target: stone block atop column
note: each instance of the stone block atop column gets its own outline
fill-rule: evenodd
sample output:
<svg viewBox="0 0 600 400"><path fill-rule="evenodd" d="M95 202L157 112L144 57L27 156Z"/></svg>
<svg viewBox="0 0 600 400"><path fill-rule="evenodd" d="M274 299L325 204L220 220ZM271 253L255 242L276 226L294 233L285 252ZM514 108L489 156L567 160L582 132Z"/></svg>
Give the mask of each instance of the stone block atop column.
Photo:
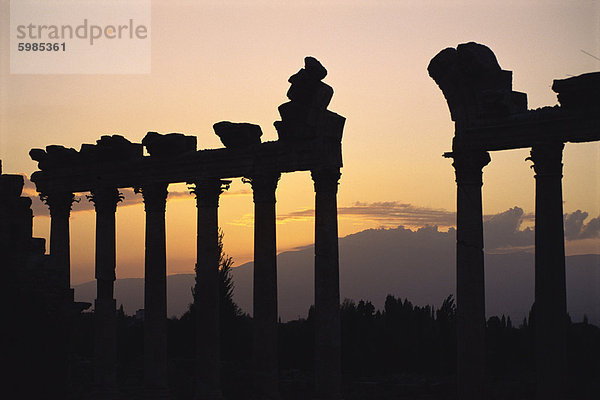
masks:
<svg viewBox="0 0 600 400"><path fill-rule="evenodd" d="M197 138L194 136L188 136L180 133L160 134L156 132L148 132L142 141L142 145L145 146L151 156L158 157L169 157L182 154L195 152L197 149Z"/></svg>
<svg viewBox="0 0 600 400"><path fill-rule="evenodd" d="M593 111L597 113L597 111L600 107L600 72L592 72L564 79L553 81L552 90L557 93L558 100L561 106L566 109L572 110L576 109Z"/></svg>
<svg viewBox="0 0 600 400"><path fill-rule="evenodd" d="M457 49L451 48L446 48L436 55L431 61L428 67L429 74L435 81L443 92L448 104L453 121L467 121L503 117L528 110L526 93L512 91L512 71L502 70L493 52L486 46L472 42L457 45Z"/></svg>
<svg viewBox="0 0 600 400"><path fill-rule="evenodd" d="M38 168L41 170L46 170L62 168L71 168L79 164L80 160L78 152L74 148L69 148L59 145L50 145L43 149L34 149L30 150L29 155L33 160L38 162Z"/></svg>
<svg viewBox="0 0 600 400"><path fill-rule="evenodd" d="M345 118L326 110L333 96L333 88L321 81L327 75L327 71L317 59L309 56L304 59L305 66L289 78L291 85L287 93L290 102L282 104L279 109L282 120L274 123L281 141L289 142L311 140L317 137L324 137L331 138L337 141L341 140L342 131L339 127L343 127L343 123L330 123L334 120L341 121Z"/></svg>
<svg viewBox="0 0 600 400"><path fill-rule="evenodd" d="M2 174L0 177L0 201L14 200L20 198L24 184L24 179L22 175Z"/></svg>
<svg viewBox="0 0 600 400"><path fill-rule="evenodd" d="M250 147L261 143L262 130L259 125L248 123L235 123L228 121L221 121L213 125L213 129L218 136L225 147L233 149Z"/></svg>
<svg viewBox="0 0 600 400"><path fill-rule="evenodd" d="M95 145L89 144L82 144L79 154L84 162L112 162L129 161L142 158L143 154L143 148L141 144L137 143L133 143L120 135L104 135L97 141Z"/></svg>

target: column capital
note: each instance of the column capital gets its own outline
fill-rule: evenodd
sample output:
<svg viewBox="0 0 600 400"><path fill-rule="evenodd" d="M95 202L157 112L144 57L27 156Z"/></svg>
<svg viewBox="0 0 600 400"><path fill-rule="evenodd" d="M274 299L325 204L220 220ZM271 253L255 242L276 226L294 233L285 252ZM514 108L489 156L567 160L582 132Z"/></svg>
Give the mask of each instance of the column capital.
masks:
<svg viewBox="0 0 600 400"><path fill-rule="evenodd" d="M117 188L103 187L98 188L91 189L91 195L86 196L89 201L93 203L95 208L97 212L116 212L117 203L123 200L123 195L119 192Z"/></svg>
<svg viewBox="0 0 600 400"><path fill-rule="evenodd" d="M146 212L160 212L164 213L166 206L166 201L168 194L168 183L155 183L151 184L145 184L140 187L135 189L136 194L137 192L142 194Z"/></svg>
<svg viewBox="0 0 600 400"><path fill-rule="evenodd" d="M456 151L449 153L445 153L444 157L454 159L452 164L455 169L456 182L459 184L471 184L480 186L483 184L482 177L482 169L491 161L491 157L487 151L479 150L475 150L471 151Z"/></svg>
<svg viewBox="0 0 600 400"><path fill-rule="evenodd" d="M533 163L532 167L536 173L535 177L548 176L562 177L562 170L563 166L562 161L562 151L564 147L564 143L560 142L552 142L548 143L535 144L530 151L530 156L526 159L532 161Z"/></svg>
<svg viewBox="0 0 600 400"><path fill-rule="evenodd" d="M69 216L73 202L78 201L72 192L40 192L40 198L44 203L48 205L50 211L50 215L55 217L60 215L65 216Z"/></svg>
<svg viewBox="0 0 600 400"><path fill-rule="evenodd" d="M254 203L276 203L276 198L275 193L281 174L279 173L268 173L264 174L256 174L244 181L251 184L253 191L253 199Z"/></svg>
<svg viewBox="0 0 600 400"><path fill-rule="evenodd" d="M197 207L218 207L219 203L219 197L222 192L229 189L231 182L230 180L225 180L214 178L216 179L206 179L195 181L189 188L191 193L195 195L197 203Z"/></svg>
<svg viewBox="0 0 600 400"><path fill-rule="evenodd" d="M314 182L314 189L316 193L320 193L327 192L337 193L337 188L341 174L339 168L327 168L329 169L311 170L311 176Z"/></svg>

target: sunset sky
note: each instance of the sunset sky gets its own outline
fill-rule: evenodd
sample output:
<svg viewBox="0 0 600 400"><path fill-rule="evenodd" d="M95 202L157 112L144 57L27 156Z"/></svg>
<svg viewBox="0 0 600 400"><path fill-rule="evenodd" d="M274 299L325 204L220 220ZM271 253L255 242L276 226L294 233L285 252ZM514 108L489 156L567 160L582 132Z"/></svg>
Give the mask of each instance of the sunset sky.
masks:
<svg viewBox="0 0 600 400"><path fill-rule="evenodd" d="M120 134L138 143L148 131L177 132L198 136L198 148L223 147L211 127L220 120L257 123L263 128L263 141L278 139L272 123L280 118L276 107L287 101L288 77L301 68L306 55L317 57L330 72L324 80L336 91L329 109L347 118L343 141L344 166L338 192L340 236L375 227L439 225L442 230L454 223L455 197L454 170L442 154L451 149L453 126L443 94L426 72L428 63L440 50L473 40L493 49L502 68L513 71L513 89L528 94L529 109L558 103L551 89L552 80L600 70L600 3L593 1L301 1L152 1L151 73L135 75L29 75L9 74L9 1L2 0L0 14L0 155L4 173L20 173L30 176L38 167L28 156L29 149L56 143L79 149L82 143L94 143L101 135ZM534 178L525 150L492 153L492 161L484 170L484 214L493 215L518 205L528 215L534 211ZM278 245L279 252L312 243L314 194L309 172L283 175L277 191ZM564 212L586 211L591 219L600 215L600 146L596 144L567 144L564 153ZM167 210L168 273L188 273L193 270L195 255L195 203L183 185L172 185ZM238 265L252 259L253 207L250 187L238 179L221 199L219 219L225 235L225 249ZM117 211L117 277L143 276L144 214L138 197L126 193L128 199ZM81 203L75 205L71 221L73 285L93 279L94 214L83 193ZM49 217L35 202L34 236L48 237ZM568 253L600 252L600 239L567 243ZM35 195L31 184L25 195Z"/></svg>

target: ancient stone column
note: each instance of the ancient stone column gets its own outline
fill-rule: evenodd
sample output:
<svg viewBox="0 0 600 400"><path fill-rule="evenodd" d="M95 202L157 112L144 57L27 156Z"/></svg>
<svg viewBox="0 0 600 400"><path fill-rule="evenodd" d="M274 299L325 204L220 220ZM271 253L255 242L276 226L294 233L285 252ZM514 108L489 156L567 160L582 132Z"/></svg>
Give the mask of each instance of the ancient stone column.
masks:
<svg viewBox="0 0 600 400"><path fill-rule="evenodd" d="M318 399L339 399L341 395L341 336L339 298L339 261L337 215L337 187L340 173L338 168L311 171L316 194L315 203L315 391Z"/></svg>
<svg viewBox="0 0 600 400"><path fill-rule="evenodd" d="M220 340L219 317L219 277L218 226L218 208L219 196L229 182L218 179L208 179L196 182L193 192L196 196L198 213L197 218L197 255L195 297L194 302L196 318L196 400L222 399L220 384Z"/></svg>
<svg viewBox="0 0 600 400"><path fill-rule="evenodd" d="M62 284L65 289L70 290L70 244L69 223L70 213L74 197L73 193L69 192L53 192L49 193L42 193L41 197L49 207L51 219L50 232L50 254L54 262L58 267Z"/></svg>
<svg viewBox="0 0 600 400"><path fill-rule="evenodd" d="M114 297L114 288L116 261L116 249L115 216L117 204L122 198L116 188L97 188L92 190L90 199L94 204L96 212L96 238L95 261L95 277L97 281L97 297L95 301L95 335L94 358L94 381L95 391L102 394L102 398L113 398L117 392L116 372L117 362L117 352L116 301Z"/></svg>
<svg viewBox="0 0 600 400"><path fill-rule="evenodd" d="M490 155L484 151L471 151L452 153L457 185L457 278L456 298L457 304L457 380L458 398L462 400L484 399L485 375L485 294L482 209L482 168L490 162Z"/></svg>
<svg viewBox="0 0 600 400"><path fill-rule="evenodd" d="M74 298L74 292L70 284L70 226L69 221L72 204L75 199L73 192L51 192L47 193L41 193L40 197L49 207L51 219L50 226L50 254L56 276L61 288L60 311L56 314L57 318L56 322L58 331L63 339L53 343L55 354L60 354L55 361L55 366L64 382L60 384L66 388L70 385L70 358L72 351L71 343L72 329L72 310Z"/></svg>
<svg viewBox="0 0 600 400"><path fill-rule="evenodd" d="M534 163L536 184L535 207L535 298L533 318L534 318L537 386L537 399L562 399L563 383L566 358L566 337L567 319L566 296L565 258L562 192L562 158L563 142L533 145L530 158Z"/></svg>
<svg viewBox="0 0 600 400"><path fill-rule="evenodd" d="M254 224L254 259L253 314L254 339L253 354L254 380L255 389L260 398L279 399L278 376L278 345L277 336L278 324L276 242L276 213L275 206L276 198L275 193L280 174L274 174L256 175L251 178L255 207Z"/></svg>
<svg viewBox="0 0 600 400"><path fill-rule="evenodd" d="M144 184L141 189L144 201L146 215L145 248L145 276L144 299L144 374L145 398L169 398L167 374L167 317L166 252L165 213L168 183Z"/></svg>

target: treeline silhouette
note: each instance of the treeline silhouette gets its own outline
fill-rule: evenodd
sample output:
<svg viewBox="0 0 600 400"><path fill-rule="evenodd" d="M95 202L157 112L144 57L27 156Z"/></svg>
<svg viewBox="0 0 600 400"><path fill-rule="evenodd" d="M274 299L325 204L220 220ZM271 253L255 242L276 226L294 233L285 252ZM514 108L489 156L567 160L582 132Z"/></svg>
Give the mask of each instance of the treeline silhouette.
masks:
<svg viewBox="0 0 600 400"><path fill-rule="evenodd" d="M383 310L376 310L371 302L346 300L341 305L343 367L345 399L427 398L436 399L453 399L456 358L456 340L455 335L456 309L453 297L449 295L439 308L414 306L410 301L388 295ZM488 387L491 399L534 398L534 383L533 332L535 317L531 315L516 327L508 316L488 318L486 332ZM229 399L250 399L251 395L252 318L242 313L231 298L233 288L228 270L224 268L221 309L221 341L224 395ZM279 324L279 353L282 396L286 399L308 399L312 389L314 323L312 306L306 318ZM600 391L600 329L584 320L578 323L569 322L568 351L568 391L573 399L593 399ZM194 306L179 318L172 318L168 320L170 386L175 398L184 399L193 398L193 379L195 347ZM118 312L118 328L119 386L127 398L135 399L142 386L143 334L143 321L126 315L121 307ZM90 389L92 375L93 313L84 313L77 319L73 344L73 391L83 394Z"/></svg>
<svg viewBox="0 0 600 400"><path fill-rule="evenodd" d="M454 298L448 295L439 308L413 305L409 300L388 295L383 308L378 311L370 301L344 300L341 305L342 361L345 399L455 399L456 345L456 308ZM5 341L8 364L13 366L5 376L7 391L23 398L49 398L82 399L92 389L93 377L94 313L90 312L75 314L70 331L65 323L51 316L57 315L51 303L41 301L47 297L28 291L8 314L12 323L4 332L9 334ZM534 341L535 315L533 310L526 319L516 324L507 316L488 318L486 329L488 399L533 399L535 386ZM240 310L233 300L234 284L231 277L232 260L221 252L220 269L221 295L220 305L223 394L229 399L252 399L252 318ZM280 385L283 399L311 399L314 358L314 310L311 306L306 318L279 324L279 351ZM600 329L585 319L581 322L568 321L567 363L569 399L596 399L600 389ZM168 319L169 383L175 399L193 399L195 359L195 307L193 303L181 317ZM143 319L125 314L122 305L117 311L118 365L118 385L125 399L141 398L143 378ZM62 367L67 361L65 354L69 354L70 376L66 384Z"/></svg>

